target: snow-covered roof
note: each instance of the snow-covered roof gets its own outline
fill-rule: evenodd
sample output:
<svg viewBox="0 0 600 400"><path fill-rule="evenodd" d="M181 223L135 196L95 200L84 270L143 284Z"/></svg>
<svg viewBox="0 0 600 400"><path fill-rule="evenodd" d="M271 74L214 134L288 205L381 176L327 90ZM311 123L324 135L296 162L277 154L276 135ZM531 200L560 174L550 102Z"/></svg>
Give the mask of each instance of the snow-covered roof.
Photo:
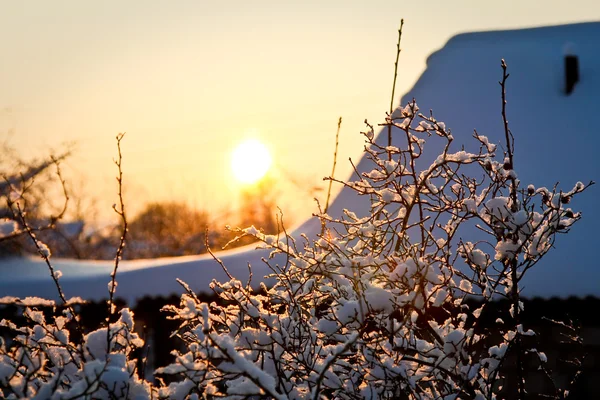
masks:
<svg viewBox="0 0 600 400"><path fill-rule="evenodd" d="M510 74L507 84L507 109L510 128L515 137L515 168L522 183L552 188L558 181L563 189L569 189L578 181L587 182L600 180L600 133L595 120L600 110L600 53L597 48L600 37L600 23L596 22L516 30L467 33L452 37L442 49L430 55L427 61L427 68L415 85L400 101L403 105L415 98L424 114L431 109L436 118L450 128L457 143L470 142L474 129L495 143L502 144L504 132L501 116L501 95L499 82L502 76L500 61L505 58ZM524 278L525 296L600 296L600 259L597 252L597 233L600 228L600 213L598 209L598 186L593 186L574 201L571 207L582 212L584 218L576 224L568 235L561 235L549 255ZM564 63L565 47L579 57L580 81L568 97L564 91ZM344 189L330 208L334 214L345 208L358 211L357 198ZM361 172L368 168L364 159L357 167ZM378 140L385 140L385 135L380 135Z"/></svg>
<svg viewBox="0 0 600 400"><path fill-rule="evenodd" d="M509 123L515 138L515 168L524 184L550 187L559 182L569 189L578 181L586 182L600 179L598 156L600 137L595 119L600 109L600 55L597 44L600 37L600 22L506 31L468 33L455 36L441 49L428 58L426 70L414 86L402 99L402 105L415 98L422 110L432 109L437 119L446 123L458 143L470 141L474 129L496 143L502 143L503 132L499 81L501 77L500 60L505 58L510 72L507 89ZM600 215L596 208L596 186L577 198L572 207L583 212L583 219L575 225L571 233L559 237L555 248L525 278L524 296L600 296L600 269L596 246L596 232L600 227ZM148 295L168 295L182 292L174 278L184 279L195 291L206 291L212 279L226 280L225 273L209 255L123 262L118 275L117 296L132 300ZM11 259L0 262L0 296L34 296L57 298L56 290L44 262L32 259ZM55 267L63 272L61 283L67 297L74 296L95 300L107 297L107 286L113 263L69 260L53 260ZM232 274L243 280L248 276L247 264L252 263L255 282L268 271L260 259L268 254L251 246L218 254ZM329 215L338 216L345 207L360 215L368 213L368 201L344 188L329 208ZM567 46L579 57L580 80L570 96L564 94L564 50ZM311 236L320 230L319 222L313 219L300 226L294 233L303 232ZM371 170L364 159L356 166L361 171ZM387 141L387 133L379 135L378 141Z"/></svg>

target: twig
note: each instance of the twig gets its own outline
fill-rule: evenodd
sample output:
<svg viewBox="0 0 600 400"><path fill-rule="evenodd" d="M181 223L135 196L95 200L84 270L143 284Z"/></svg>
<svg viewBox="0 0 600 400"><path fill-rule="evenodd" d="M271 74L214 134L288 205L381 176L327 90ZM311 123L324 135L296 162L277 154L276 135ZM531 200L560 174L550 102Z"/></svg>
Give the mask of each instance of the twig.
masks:
<svg viewBox="0 0 600 400"><path fill-rule="evenodd" d="M26 232L33 242L38 252L42 258L46 263L49 269L52 278L57 288L58 293L61 300L67 306L67 301L65 297L61 287L58 281L57 275L52 265L49 260L49 254L47 250L43 248L39 241L36 237L25 218L25 214L21 207L19 203L16 203L18 214L24 227Z"/></svg>
<svg viewBox="0 0 600 400"><path fill-rule="evenodd" d="M508 166L510 170L514 170L514 161L513 157L514 151L514 139L508 125L508 121L506 111L506 106L507 102L506 97L506 82L510 74L507 73L507 65L504 59L502 58L501 65L503 72L503 78L500 83L501 87L502 109L502 116L504 128L505 138L507 149L507 153L510 165ZM516 205L517 199L517 190L515 178L512 174L510 178L512 185L510 191L511 198L514 205Z"/></svg>
<svg viewBox="0 0 600 400"><path fill-rule="evenodd" d="M507 64L503 58L500 63L503 71L503 77L500 83L501 88L502 110L502 117L504 128L505 138L507 149L506 149L510 165L506 169L512 172L514 168L513 150L514 148L514 139L508 125L508 121L506 111L506 82L509 76L507 72ZM518 273L517 269L518 261L514 256L511 260L505 262L510 264L512 305L514 314L513 316L516 325L520 325L520 300L518 282ZM519 398L523 398L525 391L524 379L523 372L524 368L522 356L521 336L518 332L515 341L517 364L518 392ZM510 195L513 207L517 207L517 190L516 181L513 174L510 172L510 179L511 183L510 190Z"/></svg>
<svg viewBox="0 0 600 400"><path fill-rule="evenodd" d="M206 240L206 247L207 251L213 259L215 261L219 264L230 280L232 280L235 278L230 273L225 265L222 260L217 257L216 256L212 251L208 243L208 240Z"/></svg>
<svg viewBox="0 0 600 400"><path fill-rule="evenodd" d="M61 158L57 158L53 156L50 157L52 161L56 167L56 173L61 184L65 201L64 202L63 207L59 213L55 216L50 216L50 221L51 227L54 227L54 224L63 217L66 212L68 207L68 203L70 199L65 180L62 175L60 167L60 160L65 157L61 155Z"/></svg>
<svg viewBox="0 0 600 400"><path fill-rule="evenodd" d="M325 362L316 380L317 384L313 391L312 395L312 399L316 400L320 398L320 391L323 379L325 375L329 370L331 366L338 358L352 347L366 328L366 324L364 324L360 331L356 333L352 338L352 336L346 341L342 347L337 349Z"/></svg>
<svg viewBox="0 0 600 400"><path fill-rule="evenodd" d="M35 166L30 167L28 170L21 174L18 180L21 181L28 180L33 178L42 172L53 164L55 164L70 156L70 152L67 152L57 157L51 157L51 159L40 164ZM0 183L0 193L6 190L11 186L18 184L16 177L10 177L4 182Z"/></svg>
<svg viewBox="0 0 600 400"><path fill-rule="evenodd" d="M395 92L398 70L398 65L399 57L401 50L400 46L401 42L402 32L404 21L405 20L401 19L400 27L398 31L398 35L397 48L396 58L394 66L394 76L391 96L390 103L389 113L389 117L392 118L394 101L395 101ZM388 126L388 146L391 146L392 142L392 127L391 122ZM391 157L391 153L389 156Z"/></svg>
<svg viewBox="0 0 600 400"><path fill-rule="evenodd" d="M113 205L113 209L120 217L123 224L122 233L116 253L114 267L112 272L109 290L108 313L106 320L107 326L107 352L110 352L110 318L114 313L114 295L116 288L116 276L119 265L125 246L128 227L123 196L123 182L122 161L121 142L125 134L126 133L121 133L116 136L118 153L118 159L114 161L118 169L118 176L116 177L118 184L119 209L117 209L117 204Z"/></svg>
<svg viewBox="0 0 600 400"><path fill-rule="evenodd" d="M342 121L342 117L339 117L337 127L335 145L333 163L331 175L332 179L334 176L337 162L337 158L339 141L339 135ZM324 212L326 214L328 210L333 181L329 179L329 182L326 200Z"/></svg>
<svg viewBox="0 0 600 400"><path fill-rule="evenodd" d="M20 203L16 203L18 213L26 233L31 239L40 255L46 264L50 272L51 277L57 289L60 298L71 314L76 324L76 328L83 337L83 331L76 313L72 305L67 301L61 286L58 280L59 276L50 261L50 253L47 247L43 249L41 242L36 237L33 231L26 220L25 213L21 208Z"/></svg>

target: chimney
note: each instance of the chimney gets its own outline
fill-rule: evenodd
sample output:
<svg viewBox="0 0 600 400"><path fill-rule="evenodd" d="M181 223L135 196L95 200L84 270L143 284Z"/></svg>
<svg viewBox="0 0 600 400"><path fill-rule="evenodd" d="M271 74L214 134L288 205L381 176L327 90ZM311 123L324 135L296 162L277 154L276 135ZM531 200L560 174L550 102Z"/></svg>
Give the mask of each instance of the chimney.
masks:
<svg viewBox="0 0 600 400"><path fill-rule="evenodd" d="M574 54L571 43L565 46L565 64L565 90L567 95L571 94L573 90L575 85L579 80L579 66L578 57Z"/></svg>

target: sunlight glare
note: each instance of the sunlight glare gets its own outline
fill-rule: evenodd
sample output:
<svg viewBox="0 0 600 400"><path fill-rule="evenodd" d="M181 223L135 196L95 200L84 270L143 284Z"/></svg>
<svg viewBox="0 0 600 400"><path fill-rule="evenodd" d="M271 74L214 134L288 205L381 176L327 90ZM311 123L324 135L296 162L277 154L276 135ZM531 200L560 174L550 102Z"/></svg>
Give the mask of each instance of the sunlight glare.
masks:
<svg viewBox="0 0 600 400"><path fill-rule="evenodd" d="M260 180L268 171L272 163L272 159L269 151L263 143L255 139L250 139L239 144L234 150L232 154L231 165L234 176L239 181L246 184L253 184Z"/></svg>

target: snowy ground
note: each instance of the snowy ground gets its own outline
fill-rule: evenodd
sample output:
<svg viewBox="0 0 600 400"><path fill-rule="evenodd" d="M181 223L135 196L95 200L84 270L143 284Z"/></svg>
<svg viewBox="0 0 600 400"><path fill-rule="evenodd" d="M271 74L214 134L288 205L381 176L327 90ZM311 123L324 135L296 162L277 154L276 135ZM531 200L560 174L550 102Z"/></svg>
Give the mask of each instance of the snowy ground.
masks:
<svg viewBox="0 0 600 400"><path fill-rule="evenodd" d="M508 82L508 119L516 141L515 167L523 184L552 187L558 181L564 189L570 189L574 183L600 179L598 155L600 142L596 118L600 101L600 56L597 45L600 34L600 22L520 30L461 34L453 38L441 49L429 57L426 70L410 92L403 97L402 105L415 97L423 113L432 108L436 118L451 128L457 143L469 143L474 129L496 143L502 143L502 124L499 80L501 76L500 59L505 58L511 75ZM600 269L597 252L597 231L600 226L600 215L596 207L598 186L593 187L579 197L572 207L583 212L584 217L569 235L559 237L554 251L528 275L525 281L524 296L600 296ZM225 280L225 274L210 256L124 261L119 271L117 295L131 301L147 295L168 295L182 292L174 278L184 279L195 291L207 290L211 279ZM44 263L34 258L5 260L0 263L0 296L35 296L56 298L56 291ZM52 260L63 275L61 282L67 297L78 296L92 300L105 299L112 263L68 260ZM252 263L255 283L268 271L260 259L269 253L256 251L251 246L218 254L234 275L242 279L248 276L247 262ZM564 49L568 44L579 57L581 79L570 96L564 95L563 80ZM346 207L360 215L368 213L368 201L344 189L329 209L329 215L339 216ZM293 232L296 237L301 231L312 237L321 228L316 220L309 220ZM371 170L364 160L358 164L359 171ZM377 139L382 142L388 138L385 133Z"/></svg>

